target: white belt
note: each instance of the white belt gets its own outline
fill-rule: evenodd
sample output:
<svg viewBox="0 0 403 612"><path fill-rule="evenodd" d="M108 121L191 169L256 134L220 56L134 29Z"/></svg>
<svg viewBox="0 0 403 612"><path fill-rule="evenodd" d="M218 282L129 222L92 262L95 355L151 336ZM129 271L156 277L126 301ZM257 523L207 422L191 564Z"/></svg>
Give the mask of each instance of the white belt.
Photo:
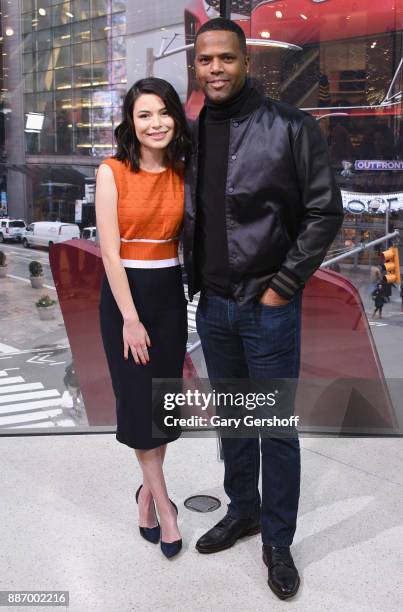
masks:
<svg viewBox="0 0 403 612"><path fill-rule="evenodd" d="M122 266L126 268L140 268L145 269L158 268L162 268L175 266L180 264L179 257L161 260L143 260L121 259Z"/></svg>
<svg viewBox="0 0 403 612"><path fill-rule="evenodd" d="M139 242L148 243L156 243L156 244L173 242L179 240L179 236L168 239L164 239L160 240L154 239L129 239L121 238L121 241L127 243Z"/></svg>

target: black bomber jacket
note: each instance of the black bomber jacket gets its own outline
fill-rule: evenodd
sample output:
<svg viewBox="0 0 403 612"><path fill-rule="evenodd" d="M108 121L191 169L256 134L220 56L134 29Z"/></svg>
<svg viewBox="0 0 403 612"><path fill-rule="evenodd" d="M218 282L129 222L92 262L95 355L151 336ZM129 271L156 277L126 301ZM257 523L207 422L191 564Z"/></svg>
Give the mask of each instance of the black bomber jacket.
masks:
<svg viewBox="0 0 403 612"><path fill-rule="evenodd" d="M231 120L226 187L224 200L230 276L234 299L241 304L257 300L269 286L286 299L291 299L295 292L304 285L322 262L342 223L343 217L342 199L330 164L327 148L316 120L309 114L289 105L266 98L254 112L246 116ZM200 290L199 270L195 256L195 231L197 220L197 183L199 118L192 127L193 143L193 154L186 173L185 190L184 256L188 282L189 300Z"/></svg>

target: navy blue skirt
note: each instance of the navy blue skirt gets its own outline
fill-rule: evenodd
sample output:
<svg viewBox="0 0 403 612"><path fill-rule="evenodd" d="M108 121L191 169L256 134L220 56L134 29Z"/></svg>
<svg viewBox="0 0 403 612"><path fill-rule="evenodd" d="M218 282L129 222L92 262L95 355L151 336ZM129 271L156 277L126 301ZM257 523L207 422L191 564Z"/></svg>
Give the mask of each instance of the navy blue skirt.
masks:
<svg viewBox="0 0 403 612"><path fill-rule="evenodd" d="M152 379L181 379L186 350L187 336L187 304L184 293L180 265L166 268L150 269L125 268L134 303L140 319L148 333L152 346L148 348L150 360L146 366L136 364L129 348L129 357L126 361L123 355L122 316L114 298L106 274L103 281L99 306L101 333L116 401L116 418L117 422L116 439L127 446L137 449L148 449L155 448L177 439L181 434L180 428L164 428L163 419L166 414L163 407L160 403L153 401ZM158 438L158 430L164 434Z"/></svg>

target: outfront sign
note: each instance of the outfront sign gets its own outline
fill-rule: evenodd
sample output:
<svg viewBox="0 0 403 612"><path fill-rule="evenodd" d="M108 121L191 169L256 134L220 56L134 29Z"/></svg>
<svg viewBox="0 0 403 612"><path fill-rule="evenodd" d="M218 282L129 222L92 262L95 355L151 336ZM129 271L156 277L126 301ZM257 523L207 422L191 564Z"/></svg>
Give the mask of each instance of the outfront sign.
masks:
<svg viewBox="0 0 403 612"><path fill-rule="evenodd" d="M379 171L390 170L392 171L403 170L403 161L399 160L356 160L354 163L354 169L356 170Z"/></svg>

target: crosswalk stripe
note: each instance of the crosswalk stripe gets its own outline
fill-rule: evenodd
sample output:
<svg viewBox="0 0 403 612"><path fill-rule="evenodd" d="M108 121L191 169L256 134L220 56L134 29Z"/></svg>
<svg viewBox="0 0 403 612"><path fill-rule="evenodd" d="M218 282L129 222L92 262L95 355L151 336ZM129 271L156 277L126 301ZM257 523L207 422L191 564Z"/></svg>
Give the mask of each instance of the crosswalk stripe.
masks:
<svg viewBox="0 0 403 612"><path fill-rule="evenodd" d="M6 393L12 393L18 391L31 391L35 390L42 389L44 388L43 384L39 382L35 383L32 383L16 384L8 386L1 386L0 389L0 395Z"/></svg>
<svg viewBox="0 0 403 612"><path fill-rule="evenodd" d="M21 400L36 399L44 398L55 397L55 396L60 397L60 392L56 389L49 389L51 390L35 391L24 393L19 393L3 396L5 397L0 397L0 404L4 404L8 402L16 402Z"/></svg>
<svg viewBox="0 0 403 612"><path fill-rule="evenodd" d="M0 406L0 414L4 414L14 412L19 412L36 408L46 408L54 406L60 406L62 398L58 396L58 398L18 403L19 404L8 404Z"/></svg>
<svg viewBox="0 0 403 612"><path fill-rule="evenodd" d="M199 296L198 296L194 298L193 302L189 302L188 305L187 309L188 323L188 327L189 331L193 331L191 332L197 331L196 322L196 312L199 299ZM188 300L188 289L187 285L184 285L186 296Z"/></svg>
<svg viewBox="0 0 403 612"><path fill-rule="evenodd" d="M21 425L12 425L7 427L7 429L13 429L26 428L24 429L41 428L46 427L46 429L51 428L57 426L52 421L46 420L48 421L41 421L36 423L32 423Z"/></svg>
<svg viewBox="0 0 403 612"><path fill-rule="evenodd" d="M20 376L16 376L18 377L7 377L7 380L0 380L0 385L13 384L19 382L24 382L24 378ZM0 371L0 376L5 376L1 373Z"/></svg>
<svg viewBox="0 0 403 612"><path fill-rule="evenodd" d="M19 422L32 421L32 420L36 421L41 420L48 419L62 413L62 409L56 409L52 410L48 410L48 411L28 413L4 417L0 417L0 426L14 423Z"/></svg>
<svg viewBox="0 0 403 612"><path fill-rule="evenodd" d="M0 394L8 394L0 396L0 426L4 429L16 429L51 428L56 426L73 427L77 425L72 418L59 418L65 416L61 406L62 398L57 389L45 390L42 382L32 383L25 383L25 379L21 376L9 376L8 370L0 370ZM57 417L57 424L50 419ZM14 393L23 390L28 392ZM41 391L33 391L33 389L41 389ZM21 368L13 368L14 371ZM19 401L24 399L29 401ZM13 403L4 403L6 401Z"/></svg>

